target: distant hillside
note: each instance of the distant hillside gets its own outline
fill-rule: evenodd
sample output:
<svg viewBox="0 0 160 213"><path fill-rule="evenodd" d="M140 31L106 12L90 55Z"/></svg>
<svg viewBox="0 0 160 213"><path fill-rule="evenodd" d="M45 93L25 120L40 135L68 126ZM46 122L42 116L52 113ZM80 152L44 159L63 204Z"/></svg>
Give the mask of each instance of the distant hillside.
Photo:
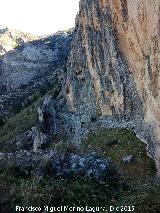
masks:
<svg viewBox="0 0 160 213"><path fill-rule="evenodd" d="M40 37L10 29L1 26L0 31L0 118L8 114L12 111L13 105L21 104L25 97L30 95L41 88L45 87L52 82L54 83L56 72L57 69L61 69L65 64L67 60L71 47L72 34L73 30L69 30L65 32L59 32L52 35Z"/></svg>

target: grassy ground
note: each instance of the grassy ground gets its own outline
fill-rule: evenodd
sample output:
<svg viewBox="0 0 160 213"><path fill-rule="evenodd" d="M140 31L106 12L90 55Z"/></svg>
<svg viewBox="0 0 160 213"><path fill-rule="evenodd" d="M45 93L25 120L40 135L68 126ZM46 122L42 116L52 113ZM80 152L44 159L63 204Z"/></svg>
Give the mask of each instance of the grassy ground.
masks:
<svg viewBox="0 0 160 213"><path fill-rule="evenodd" d="M8 140L9 141L15 137L15 136L25 132L26 131L35 126L38 121L38 107L44 95L49 95L56 96L58 93L60 89L59 85L56 85L52 88L47 89L44 91L37 92L26 99L28 104L27 105L26 107L18 107L18 113L16 113L7 120L4 125L0 127L0 151L7 151L7 149L10 150L10 147L5 146L5 144Z"/></svg>
<svg viewBox="0 0 160 213"><path fill-rule="evenodd" d="M61 206L65 205L72 206L105 206L129 206L127 205L135 206L135 213L150 213L159 212L160 208L160 186L157 186L153 181L156 174L156 169L153 160L148 157L146 153L146 146L131 131L124 129L112 129L110 130L103 130L96 134L90 135L88 139L82 142L81 148L77 152L85 153L87 152L96 151L104 157L110 157L120 172L126 184L116 183L112 183L108 185L99 185L93 181L83 180L62 180L64 179L57 180L53 178L46 177L45 179L38 179L34 177L27 178L14 176L12 172L1 172L0 179L0 186L1 192L0 199L3 212L8 210L8 212L15 212L15 205L24 206L39 206L41 207L45 205L51 206ZM136 161L129 164L124 164L122 160L123 156L134 155ZM62 146L62 144L58 147L61 149L69 148L69 144ZM72 145L70 150L73 150Z"/></svg>
<svg viewBox="0 0 160 213"><path fill-rule="evenodd" d="M38 120L38 114L37 110L38 104L40 102L36 102L30 106L26 108L21 110L20 113L16 114L9 118L3 127L1 127L0 132L0 146L4 144L6 142L12 139L13 137L22 133L34 126Z"/></svg>
<svg viewBox="0 0 160 213"><path fill-rule="evenodd" d="M117 167L123 178L129 187L126 191L122 190L117 195L117 197L114 202L114 206L129 205L135 205L135 211L133 212L140 213L145 213L160 212L160 186L155 185L156 167L154 161L147 156L146 151L146 145L138 139L134 133L126 129L112 129L108 130L101 130L98 134L94 134L90 135L88 139L83 142L81 149L84 152L86 149L88 152L95 151L101 154L102 156L111 158L111 159ZM133 155L135 157L135 161L126 165L122 160L122 158L129 155Z"/></svg>
<svg viewBox="0 0 160 213"><path fill-rule="evenodd" d="M102 156L111 158L111 159L119 169L122 175L127 181L135 183L140 182L142 182L151 177L155 174L156 170L155 163L147 156L146 151L146 144L140 141L133 132L126 129L111 129L109 130L102 130L97 134L93 134L89 136L87 140L83 141L81 148L82 152L85 152L86 149L89 152L95 151L101 154ZM135 157L135 161L129 164L124 164L122 160L122 158L129 155L133 155Z"/></svg>

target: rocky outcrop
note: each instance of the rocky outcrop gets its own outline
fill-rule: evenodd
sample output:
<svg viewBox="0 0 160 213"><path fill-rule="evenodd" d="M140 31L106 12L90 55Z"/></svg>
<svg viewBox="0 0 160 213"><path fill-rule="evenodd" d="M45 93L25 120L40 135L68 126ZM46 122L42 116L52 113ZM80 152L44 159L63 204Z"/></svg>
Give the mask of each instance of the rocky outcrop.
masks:
<svg viewBox="0 0 160 213"><path fill-rule="evenodd" d="M77 18L76 28L76 32L69 62L68 75L68 79L66 87L66 96L70 110L74 112L78 112L82 126L89 127L95 118L103 117L113 119L112 123L119 121L121 126L125 123L130 122L134 120L136 123L143 120L143 111L142 102L137 91L135 82L133 77L129 71L127 66L123 61L117 46L112 25L111 13L111 9L106 7L105 10L101 10L98 1L82 1L80 4L80 12Z"/></svg>
<svg viewBox="0 0 160 213"><path fill-rule="evenodd" d="M158 168L160 163L160 134L159 127L160 115L159 106L160 104L159 97L159 12L160 4L158 0L153 1L137 0L133 1L129 0L81 0L79 13L76 18L76 25L71 49L72 32L66 33L62 32L52 36L40 38L34 38L11 32L5 28L0 30L1 57L0 61L1 73L0 83L1 81L0 115L7 114L10 110L7 106L12 106L16 101L22 102L21 98L51 82L55 84L58 78L62 88L56 97L50 96L45 96L39 109L39 124L32 142L36 151L46 142L48 138L54 141L54 137L59 135L74 143L79 144L89 131L95 131L100 128L126 127L134 130L140 138L144 140L148 146L148 153L156 160ZM5 36L11 42L5 44ZM67 69L66 68L66 62L68 58ZM69 51L70 55L68 60Z"/></svg>
<svg viewBox="0 0 160 213"><path fill-rule="evenodd" d="M22 103L26 97L43 88L49 86L56 84L57 79L57 75L59 75L60 71L56 71L63 69L67 60L69 52L70 52L72 36L72 30L65 32L59 32L55 34L49 36L41 37L34 36L20 32L15 30L11 30L7 28L1 27L0 30L0 118L12 112L13 105L17 105Z"/></svg>
<svg viewBox="0 0 160 213"><path fill-rule="evenodd" d="M84 0L80 2L80 12L76 19L76 30L70 56L68 63L68 72L67 81L65 89L67 103L69 111L78 115L80 124L80 130L77 132L82 132L84 127L89 128L96 118L100 118L102 126L110 127L121 126L134 129L138 136L147 142L149 154L156 159L158 167L160 159L159 143L160 137L159 132L159 103L159 17L159 12L160 4L158 0L154 1L136 0L137 1L123 0Z"/></svg>
<svg viewBox="0 0 160 213"><path fill-rule="evenodd" d="M83 155L79 155L71 153L67 153L63 154L58 152L51 151L50 152L44 151L40 151L36 153L25 151L4 154L0 153L0 170L11 170L13 173L15 169L15 175L19 175L28 176L32 174L45 177L48 176L63 178L85 178L92 179L102 184L105 183L109 183L109 181L116 181L119 179L119 175L113 166L111 161L108 159L104 159L95 154L95 153Z"/></svg>

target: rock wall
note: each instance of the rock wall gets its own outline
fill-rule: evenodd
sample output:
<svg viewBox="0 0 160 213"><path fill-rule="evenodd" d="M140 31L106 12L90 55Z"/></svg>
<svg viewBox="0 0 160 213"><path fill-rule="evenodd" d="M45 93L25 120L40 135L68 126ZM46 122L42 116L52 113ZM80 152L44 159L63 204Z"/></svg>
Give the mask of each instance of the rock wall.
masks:
<svg viewBox="0 0 160 213"><path fill-rule="evenodd" d="M112 13L113 26L119 49L131 72L135 80L137 87L138 93L143 103L144 113L144 122L148 123L152 123L153 129L153 133L156 138L155 150L155 154L157 161L159 161L160 149L160 128L159 124L160 120L160 77L159 73L160 65L160 56L159 52L160 48L160 26L159 28L160 20L160 3L158 0L152 1L154 0L139 0L133 1L129 0L127 1L110 1L110 5ZM126 19L123 18L125 12L126 14Z"/></svg>
<svg viewBox="0 0 160 213"><path fill-rule="evenodd" d="M79 131L92 125L92 122L99 117L104 126L110 127L119 126L124 126L134 129L138 136L145 140L148 145L148 151L156 160L158 167L160 160L160 132L159 125L160 117L159 66L159 62L160 58L159 49L160 42L159 38L160 2L157 0L96 0L80 0L80 10L79 14L76 18L76 30L69 61L68 62L68 76L65 91L69 110L77 115L79 119Z"/></svg>
<svg viewBox="0 0 160 213"><path fill-rule="evenodd" d="M86 134L91 130L103 127L107 128L118 127L130 128L135 131L137 135L147 143L148 147L148 153L156 160L158 168L160 165L160 127L159 123L160 119L159 64L160 56L159 52L160 40L159 38L160 34L160 4L159 0L81 0L79 13L76 18L76 25L74 33L74 37L71 49L72 32L63 32L47 37L35 37L30 35L0 27L0 117L10 113L13 103L21 103L23 98L51 82L55 84L56 77L62 86L62 90L56 99L53 96L46 106L45 98L39 112L42 115L43 127L47 128L46 133L52 137L53 136L63 132L69 139L75 143L79 143ZM65 67L68 58L67 71ZM68 60L69 51L70 55Z"/></svg>

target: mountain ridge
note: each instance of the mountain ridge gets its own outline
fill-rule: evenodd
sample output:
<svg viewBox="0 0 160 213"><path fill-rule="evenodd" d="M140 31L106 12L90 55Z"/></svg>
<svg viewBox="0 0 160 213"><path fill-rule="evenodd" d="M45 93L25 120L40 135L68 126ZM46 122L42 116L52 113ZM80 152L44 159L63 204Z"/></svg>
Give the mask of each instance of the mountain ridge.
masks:
<svg viewBox="0 0 160 213"><path fill-rule="evenodd" d="M64 66L66 62L70 48L72 37L73 30L72 29L65 32L58 32L52 35L46 36L34 36L30 34L14 30L7 29L0 35L0 71L1 93L1 99L0 116L3 117L11 113L12 109L12 105L19 104L21 105L25 98L30 95L51 83L53 78L56 74L57 70ZM8 106L8 101L10 103Z"/></svg>

